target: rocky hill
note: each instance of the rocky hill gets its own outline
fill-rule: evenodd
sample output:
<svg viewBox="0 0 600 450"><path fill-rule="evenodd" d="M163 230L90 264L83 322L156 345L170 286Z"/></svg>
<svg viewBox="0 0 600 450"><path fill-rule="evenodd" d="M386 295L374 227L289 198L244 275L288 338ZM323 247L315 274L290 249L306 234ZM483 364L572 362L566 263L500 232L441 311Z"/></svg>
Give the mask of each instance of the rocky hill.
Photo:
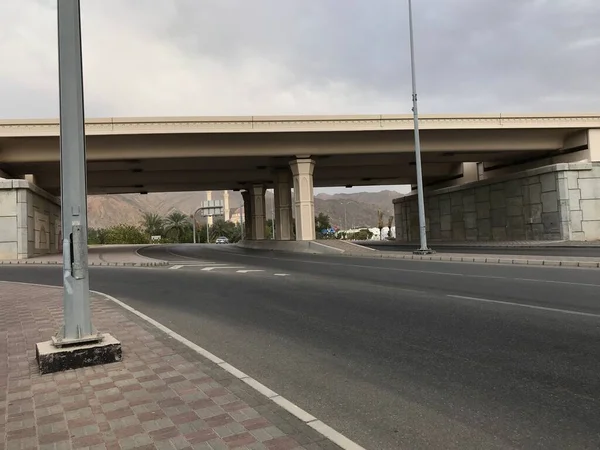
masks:
<svg viewBox="0 0 600 450"><path fill-rule="evenodd" d="M89 226L93 228L104 228L122 223L133 224L139 224L144 213L148 212L166 215L173 211L179 211L191 215L206 197L206 192L179 192L177 193L153 193L145 195L135 194L126 194L99 196L89 196L88 203ZM315 197L315 209L317 214L322 212L330 217L333 225L343 228L365 226L377 226L377 210L381 209L384 213L386 222L388 216L393 215L393 207L392 200L400 196L399 192L391 191L383 191L375 193L363 192L348 194L320 194ZM230 209L239 208L242 203L240 192L230 192ZM273 209L273 196L267 192L267 218L271 217ZM222 199L222 192L214 191L211 199Z"/></svg>

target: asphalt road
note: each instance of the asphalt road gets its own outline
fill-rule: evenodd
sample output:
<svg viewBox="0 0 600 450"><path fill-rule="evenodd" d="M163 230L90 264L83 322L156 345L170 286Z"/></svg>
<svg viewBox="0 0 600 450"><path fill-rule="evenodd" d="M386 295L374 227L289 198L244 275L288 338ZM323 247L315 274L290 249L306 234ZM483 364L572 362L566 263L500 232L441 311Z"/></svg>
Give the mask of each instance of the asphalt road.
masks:
<svg viewBox="0 0 600 450"><path fill-rule="evenodd" d="M440 253L484 254L505 255L553 256L582 257L593 257L600 258L600 245L587 247L583 246L561 247L557 246L539 247L532 246L530 247L510 247L488 246L484 247L474 246L446 245L437 245L433 242L430 247ZM403 252L415 250L419 248L418 244L413 245L401 244L365 244L361 243L360 245L382 251L388 251Z"/></svg>
<svg viewBox="0 0 600 450"><path fill-rule="evenodd" d="M177 269L153 268L94 268L91 273L91 288L112 294L221 357L283 395L368 449L600 449L600 271L594 270L291 255L251 252L228 246L156 246L145 253L180 264L198 259L261 272L238 273L235 269L204 271L205 265ZM0 267L0 279L60 284L60 271L51 267Z"/></svg>

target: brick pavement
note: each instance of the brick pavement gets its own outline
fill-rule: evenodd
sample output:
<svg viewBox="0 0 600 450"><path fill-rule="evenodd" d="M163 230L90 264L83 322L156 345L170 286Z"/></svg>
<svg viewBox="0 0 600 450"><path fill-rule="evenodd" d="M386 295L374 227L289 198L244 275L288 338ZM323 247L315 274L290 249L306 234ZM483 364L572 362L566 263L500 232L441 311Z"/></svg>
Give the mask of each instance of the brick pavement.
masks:
<svg viewBox="0 0 600 450"><path fill-rule="evenodd" d="M35 343L49 339L62 321L62 290L37 286L0 282L0 437L0 450L29 449L57 450L86 448L95 449L258 449L279 450L304 449L311 450L340 448L301 421L224 370L141 319L102 296L92 295L92 311L95 325L99 330L110 333L123 342L123 361L103 366L90 367L54 374L40 375L35 360Z"/></svg>
<svg viewBox="0 0 600 450"><path fill-rule="evenodd" d="M88 254L88 264L91 266L152 266L167 265L168 263L163 261L151 258L145 257L137 253L136 251L149 245L107 245L105 246L90 246ZM50 254L42 256L19 260L0 260L0 264L63 264L63 254Z"/></svg>

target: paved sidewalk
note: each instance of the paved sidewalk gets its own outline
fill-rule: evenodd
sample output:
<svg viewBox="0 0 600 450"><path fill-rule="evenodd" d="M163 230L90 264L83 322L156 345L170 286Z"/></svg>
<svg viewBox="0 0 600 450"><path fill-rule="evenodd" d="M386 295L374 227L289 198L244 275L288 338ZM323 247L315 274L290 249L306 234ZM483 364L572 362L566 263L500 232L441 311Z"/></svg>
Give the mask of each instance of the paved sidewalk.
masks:
<svg viewBox="0 0 600 450"><path fill-rule="evenodd" d="M113 334L123 344L123 362L40 376L35 359L35 343L49 339L62 321L62 289L0 282L0 437L0 450L29 449L57 450L82 448L99 449L266 449L275 450L298 449L339 449L332 442L232 375L146 322L102 296L94 295L92 301L93 322L99 330Z"/></svg>
<svg viewBox="0 0 600 450"><path fill-rule="evenodd" d="M136 251L149 245L110 245L108 246L95 246L89 247L88 254L89 266L131 266L146 267L166 265L169 263L145 257L137 253ZM0 260L0 264L62 264L63 258L62 254L53 254L21 260Z"/></svg>

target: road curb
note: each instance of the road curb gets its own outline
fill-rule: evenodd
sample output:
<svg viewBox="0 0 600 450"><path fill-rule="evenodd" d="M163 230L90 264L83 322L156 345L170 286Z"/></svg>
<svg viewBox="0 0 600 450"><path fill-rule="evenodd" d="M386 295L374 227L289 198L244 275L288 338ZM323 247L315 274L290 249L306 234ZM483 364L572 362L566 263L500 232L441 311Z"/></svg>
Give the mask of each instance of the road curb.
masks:
<svg viewBox="0 0 600 450"><path fill-rule="evenodd" d="M200 355L208 359L219 367L249 386L257 392L303 422L303 423L316 431L329 441L335 444L343 450L367 450L359 445L284 397L270 389L258 381L225 361L204 348L194 343L157 321L114 297L99 291L90 290L90 292L101 296L114 303L124 309L134 314L170 337L176 340Z"/></svg>
<svg viewBox="0 0 600 450"><path fill-rule="evenodd" d="M594 261L549 260L497 257L475 256L427 255L390 255L383 252L377 254L369 254L345 253L338 256L353 257L374 258L387 259L410 260L432 261L451 262L483 263L492 264L515 265L545 266L560 267L600 268L600 262Z"/></svg>
<svg viewBox="0 0 600 450"><path fill-rule="evenodd" d="M118 267L158 267L171 265L169 264L171 263L164 261L158 262L91 262L88 264L90 267L95 266ZM0 260L0 265L62 265L62 261L41 261L19 260Z"/></svg>

